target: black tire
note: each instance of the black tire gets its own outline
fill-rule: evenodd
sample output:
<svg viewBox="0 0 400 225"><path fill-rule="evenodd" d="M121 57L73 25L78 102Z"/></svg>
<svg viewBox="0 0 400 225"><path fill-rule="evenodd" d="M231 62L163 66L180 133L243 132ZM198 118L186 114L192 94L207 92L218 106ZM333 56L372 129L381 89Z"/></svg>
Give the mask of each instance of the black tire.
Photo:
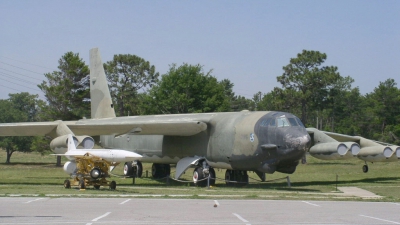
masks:
<svg viewBox="0 0 400 225"><path fill-rule="evenodd" d="M152 168L152 174L153 178L158 179L168 177L166 176L170 175L170 165L168 164L163 164L153 163Z"/></svg>
<svg viewBox="0 0 400 225"><path fill-rule="evenodd" d="M248 185L249 181L249 177L248 176L247 171L233 171L236 172L236 179L238 182L236 186L244 186Z"/></svg>
<svg viewBox="0 0 400 225"><path fill-rule="evenodd" d="M142 177L143 169L142 163L139 161L137 161L137 177L140 178Z"/></svg>
<svg viewBox="0 0 400 225"><path fill-rule="evenodd" d="M233 181L233 171L228 169L227 168L225 175L225 182L227 186L233 186L233 183L230 181Z"/></svg>
<svg viewBox="0 0 400 225"><path fill-rule="evenodd" d="M82 189L86 189L85 183L84 179L81 179L79 182L79 188Z"/></svg>
<svg viewBox="0 0 400 225"><path fill-rule="evenodd" d="M100 185L94 185L94 188L98 190L99 188L100 190Z"/></svg>
<svg viewBox="0 0 400 225"><path fill-rule="evenodd" d="M109 186L110 190L116 190L116 182L115 181L111 181Z"/></svg>
<svg viewBox="0 0 400 225"><path fill-rule="evenodd" d="M365 174L366 173L368 172L368 165L363 165L362 170Z"/></svg>
<svg viewBox="0 0 400 225"><path fill-rule="evenodd" d="M130 162L126 162L124 165L124 169L123 173L124 171L124 176L132 176L133 174L132 163Z"/></svg>
<svg viewBox="0 0 400 225"><path fill-rule="evenodd" d="M64 186L66 189L70 189L71 187L70 180L65 180L64 182Z"/></svg>
<svg viewBox="0 0 400 225"><path fill-rule="evenodd" d="M207 180L203 180L205 177L203 172L203 168L202 167L198 167L194 169L193 176L193 181L195 186L203 187L207 186Z"/></svg>
<svg viewBox="0 0 400 225"><path fill-rule="evenodd" d="M164 166L164 172L163 177L166 177L170 175L170 170L171 172L170 165L171 164L163 164Z"/></svg>
<svg viewBox="0 0 400 225"><path fill-rule="evenodd" d="M161 167L160 169L160 164L153 163L152 166L152 177L155 178L160 178L160 173Z"/></svg>
<svg viewBox="0 0 400 225"><path fill-rule="evenodd" d="M211 166L209 169L210 180L210 184L211 186L215 185L216 179L216 175L215 171Z"/></svg>

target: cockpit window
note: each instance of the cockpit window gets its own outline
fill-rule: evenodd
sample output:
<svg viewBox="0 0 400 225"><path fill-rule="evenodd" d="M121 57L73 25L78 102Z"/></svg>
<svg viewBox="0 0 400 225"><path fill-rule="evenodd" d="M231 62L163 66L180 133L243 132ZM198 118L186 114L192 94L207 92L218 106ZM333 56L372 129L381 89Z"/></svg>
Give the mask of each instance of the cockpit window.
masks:
<svg viewBox="0 0 400 225"><path fill-rule="evenodd" d="M296 120L300 126L305 127L299 118L296 118Z"/></svg>
<svg viewBox="0 0 400 225"><path fill-rule="evenodd" d="M286 118L282 117L278 118L277 119L277 126L280 127L285 127L290 126L288 120Z"/></svg>
<svg viewBox="0 0 400 225"><path fill-rule="evenodd" d="M270 124L269 122L269 126L276 126L276 124L275 119L271 119Z"/></svg>
<svg viewBox="0 0 400 225"><path fill-rule="evenodd" d="M269 118L267 119L262 121L260 125L260 126L267 127L269 124L271 119Z"/></svg>
<svg viewBox="0 0 400 225"><path fill-rule="evenodd" d="M291 126L298 126L297 122L296 122L295 118L288 118L289 121Z"/></svg>

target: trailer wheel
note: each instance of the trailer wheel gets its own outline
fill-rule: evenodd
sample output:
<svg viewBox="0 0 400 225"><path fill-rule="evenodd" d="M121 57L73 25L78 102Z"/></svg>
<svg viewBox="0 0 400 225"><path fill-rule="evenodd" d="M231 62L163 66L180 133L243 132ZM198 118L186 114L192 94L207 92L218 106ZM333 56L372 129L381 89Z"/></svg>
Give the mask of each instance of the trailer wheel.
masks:
<svg viewBox="0 0 400 225"><path fill-rule="evenodd" d="M70 189L71 187L70 180L65 180L64 182L64 186L66 189Z"/></svg>

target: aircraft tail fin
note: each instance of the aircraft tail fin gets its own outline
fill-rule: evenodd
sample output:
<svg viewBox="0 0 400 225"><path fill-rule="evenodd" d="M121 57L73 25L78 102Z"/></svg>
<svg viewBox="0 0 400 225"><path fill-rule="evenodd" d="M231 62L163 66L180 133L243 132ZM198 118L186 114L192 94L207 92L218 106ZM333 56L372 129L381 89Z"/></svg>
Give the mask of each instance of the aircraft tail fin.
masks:
<svg viewBox="0 0 400 225"><path fill-rule="evenodd" d="M68 134L68 150L66 151L71 151L72 149L72 151L76 150L76 148L73 136L71 135L73 134Z"/></svg>
<svg viewBox="0 0 400 225"><path fill-rule="evenodd" d="M91 107L91 119L100 118L111 118L115 117L114 105L113 105L104 69L100 54L98 48L94 48L90 50L90 85Z"/></svg>

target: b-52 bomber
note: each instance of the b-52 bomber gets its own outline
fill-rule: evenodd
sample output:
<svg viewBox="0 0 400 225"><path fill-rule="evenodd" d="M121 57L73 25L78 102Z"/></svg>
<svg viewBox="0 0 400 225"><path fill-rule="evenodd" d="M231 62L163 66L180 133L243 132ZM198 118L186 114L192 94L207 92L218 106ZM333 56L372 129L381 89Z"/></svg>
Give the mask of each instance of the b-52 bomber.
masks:
<svg viewBox="0 0 400 225"><path fill-rule="evenodd" d="M171 164L176 165L175 178L179 179L187 169L194 168L193 180L196 185L204 187L207 183L205 178L210 177L211 185L215 182L215 168L226 169L225 180L227 185L248 184L248 171L253 171L264 181L266 173L280 172L289 174L294 173L299 162L308 151L315 157L325 159L335 159L357 156L365 161L378 159L385 160L388 155L386 146L354 137L324 132L314 129L306 129L298 117L286 112L266 111L251 112L246 110L235 112L160 115L116 117L99 51L96 47L90 50L90 75L91 119L83 119L76 121L33 122L0 124L0 136L32 136L45 135L53 138L50 147L57 154L75 154L67 151L68 139L72 138L76 146L86 151L85 160L93 163L82 170L82 156L77 156L65 164L64 169L68 174L85 182L82 186L101 184L95 179L104 179L98 174L107 174L108 167L94 166L98 163L113 164L113 154L119 155L119 163L122 157L127 156L124 168L124 175L142 177L142 163L152 163L152 176L159 179L171 174ZM105 152L91 151L95 143L94 137L98 137ZM396 161L400 154L400 149L396 147L388 147L392 154L396 151ZM130 161L127 152L134 152L137 160ZM110 152L105 149L115 149Z"/></svg>

